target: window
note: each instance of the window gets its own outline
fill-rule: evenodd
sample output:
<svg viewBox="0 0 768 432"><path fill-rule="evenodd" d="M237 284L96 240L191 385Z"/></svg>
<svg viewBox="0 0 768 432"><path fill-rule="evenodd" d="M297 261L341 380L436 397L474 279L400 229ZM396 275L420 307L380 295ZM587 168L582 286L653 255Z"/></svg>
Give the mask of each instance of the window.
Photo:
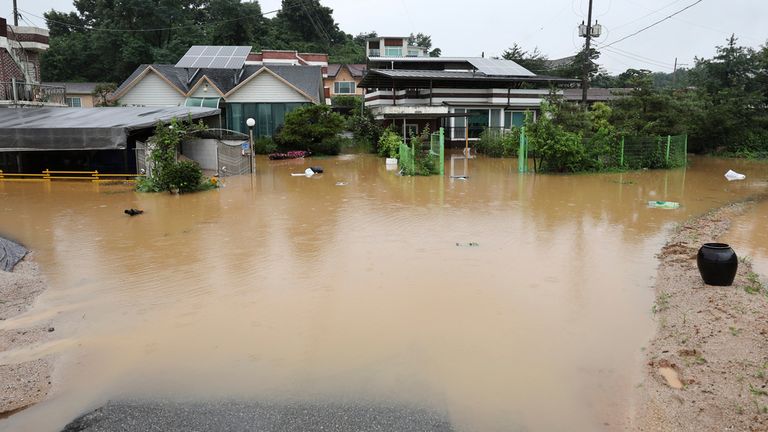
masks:
<svg viewBox="0 0 768 432"><path fill-rule="evenodd" d="M402 47L386 47L385 50L385 56L390 57L402 57Z"/></svg>
<svg viewBox="0 0 768 432"><path fill-rule="evenodd" d="M81 98L79 97L67 97L65 98L67 106L72 107L81 107Z"/></svg>
<svg viewBox="0 0 768 432"><path fill-rule="evenodd" d="M468 109L467 112L469 114L468 121L468 128L469 138L479 138L484 129L489 126L489 109Z"/></svg>
<svg viewBox="0 0 768 432"><path fill-rule="evenodd" d="M419 130L418 124L406 124L406 140L410 139L410 137L414 136L418 136Z"/></svg>
<svg viewBox="0 0 768 432"><path fill-rule="evenodd" d="M248 129L245 123L248 118L252 118L257 121L254 130L254 137L269 137L273 135L275 130L284 123L285 115L295 109L306 104L300 103L228 103L226 106L226 112L227 128L244 133L248 133Z"/></svg>
<svg viewBox="0 0 768 432"><path fill-rule="evenodd" d="M334 82L334 94L355 94L355 82Z"/></svg>
<svg viewBox="0 0 768 432"><path fill-rule="evenodd" d="M453 120L453 130L452 128L453 133L452 135L454 139L465 139L465 125L466 117L454 117ZM467 111L464 109L456 109L453 111L457 114L463 114Z"/></svg>
<svg viewBox="0 0 768 432"><path fill-rule="evenodd" d="M512 127L522 127L524 124L526 112L522 111L505 111L504 116L504 128L509 129ZM535 113L533 113L533 118L535 121Z"/></svg>
<svg viewBox="0 0 768 432"><path fill-rule="evenodd" d="M408 51L408 57L418 57L420 54L420 49L413 48L409 48Z"/></svg>

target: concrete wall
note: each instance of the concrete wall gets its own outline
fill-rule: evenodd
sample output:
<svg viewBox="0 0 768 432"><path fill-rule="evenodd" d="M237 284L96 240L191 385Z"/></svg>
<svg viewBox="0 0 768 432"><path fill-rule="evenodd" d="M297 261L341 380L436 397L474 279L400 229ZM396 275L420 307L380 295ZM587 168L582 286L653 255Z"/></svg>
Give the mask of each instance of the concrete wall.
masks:
<svg viewBox="0 0 768 432"><path fill-rule="evenodd" d="M218 170L217 161L217 152L216 148L217 144L217 140L213 139L193 139L195 140L184 141L182 144L182 149L181 153L185 156L199 163L202 169L215 171Z"/></svg>

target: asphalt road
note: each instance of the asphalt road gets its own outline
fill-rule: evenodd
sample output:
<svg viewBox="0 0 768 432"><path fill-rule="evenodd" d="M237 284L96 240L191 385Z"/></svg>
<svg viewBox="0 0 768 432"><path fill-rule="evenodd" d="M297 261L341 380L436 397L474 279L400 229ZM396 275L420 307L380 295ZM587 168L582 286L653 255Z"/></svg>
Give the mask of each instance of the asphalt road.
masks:
<svg viewBox="0 0 768 432"><path fill-rule="evenodd" d="M454 430L449 421L444 415L426 410L396 405L390 406L358 404L285 403L281 404L226 401L184 403L164 401L125 401L110 403L80 417L65 427L64 432L134 432L161 431L165 432L230 431L309 432L313 431L332 432L417 432L446 432Z"/></svg>

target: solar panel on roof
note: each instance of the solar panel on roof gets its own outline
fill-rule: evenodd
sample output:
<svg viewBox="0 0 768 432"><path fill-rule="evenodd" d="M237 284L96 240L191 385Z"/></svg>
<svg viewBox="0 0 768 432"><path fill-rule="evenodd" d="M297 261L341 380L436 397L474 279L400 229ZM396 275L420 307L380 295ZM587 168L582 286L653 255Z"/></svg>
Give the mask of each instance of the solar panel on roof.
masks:
<svg viewBox="0 0 768 432"><path fill-rule="evenodd" d="M500 59L476 58L466 59L479 71L490 76L534 76L534 74L513 61Z"/></svg>
<svg viewBox="0 0 768 432"><path fill-rule="evenodd" d="M251 46L192 46L176 65L179 68L202 68L225 69L238 69L242 68L247 57L251 50Z"/></svg>

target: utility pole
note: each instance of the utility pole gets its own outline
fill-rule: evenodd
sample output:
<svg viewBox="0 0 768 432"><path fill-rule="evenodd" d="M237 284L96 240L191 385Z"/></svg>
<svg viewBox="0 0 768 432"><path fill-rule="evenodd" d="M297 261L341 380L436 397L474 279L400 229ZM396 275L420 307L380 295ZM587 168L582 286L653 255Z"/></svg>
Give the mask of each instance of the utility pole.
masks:
<svg viewBox="0 0 768 432"><path fill-rule="evenodd" d="M17 5L17 0L13 0L13 10L14 26L18 27L18 15L19 17Z"/></svg>
<svg viewBox="0 0 768 432"><path fill-rule="evenodd" d="M672 87L675 88L676 86L676 79L677 61L677 57L675 57L673 72L673 80Z"/></svg>
<svg viewBox="0 0 768 432"><path fill-rule="evenodd" d="M586 39L585 45L582 82L582 104L586 110L587 104L587 96L589 84L590 55L591 41L591 37L599 37L601 32L601 27L596 21L594 27L591 22L592 14L592 8L593 0L589 0L588 13L588 17L586 26L583 21L579 28L579 36Z"/></svg>

